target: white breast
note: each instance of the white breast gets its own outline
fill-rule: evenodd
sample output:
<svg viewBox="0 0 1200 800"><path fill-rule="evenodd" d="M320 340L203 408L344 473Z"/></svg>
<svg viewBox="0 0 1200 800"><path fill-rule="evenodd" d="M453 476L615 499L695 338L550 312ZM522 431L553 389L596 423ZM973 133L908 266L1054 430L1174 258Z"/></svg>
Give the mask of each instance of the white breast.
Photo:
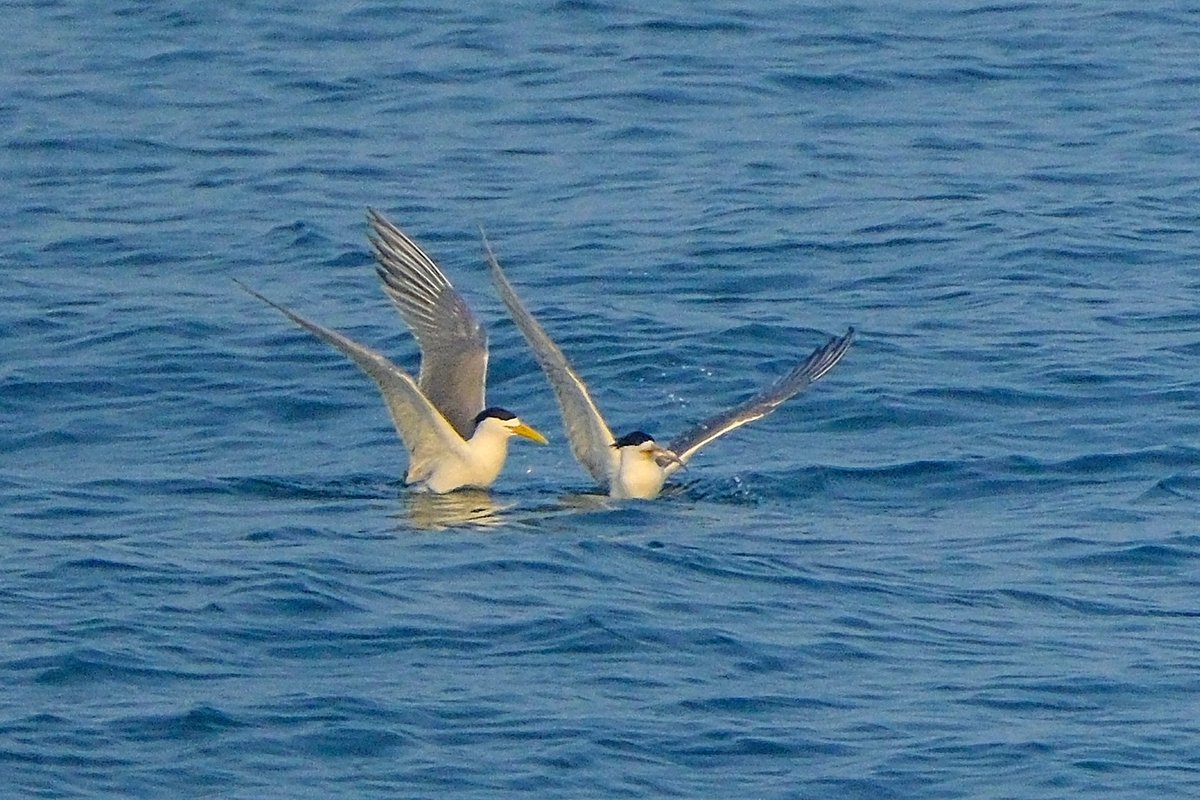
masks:
<svg viewBox="0 0 1200 800"><path fill-rule="evenodd" d="M628 447L621 450L617 474L611 484L610 495L615 498L627 498L650 499L656 497L661 490L665 479L665 473L652 458L647 458L645 453L633 447Z"/></svg>

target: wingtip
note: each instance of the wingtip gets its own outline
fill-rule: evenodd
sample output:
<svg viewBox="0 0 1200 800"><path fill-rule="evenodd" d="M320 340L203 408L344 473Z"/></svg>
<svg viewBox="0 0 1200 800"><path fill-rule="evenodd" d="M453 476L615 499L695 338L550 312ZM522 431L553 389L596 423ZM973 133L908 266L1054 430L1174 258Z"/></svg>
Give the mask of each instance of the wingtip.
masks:
<svg viewBox="0 0 1200 800"><path fill-rule="evenodd" d="M508 281L500 265L493 249L481 225L480 230L485 258L487 262L490 276L494 284L507 287Z"/></svg>
<svg viewBox="0 0 1200 800"><path fill-rule="evenodd" d="M823 347L818 349L810 358L810 362L806 365L810 380L815 382L825 375L839 363L848 351L856 333L854 326L849 326L846 333L842 336L833 338Z"/></svg>
<svg viewBox="0 0 1200 800"><path fill-rule="evenodd" d="M368 207L366 213L368 224L371 230L367 235L374 245L381 238L391 234L398 229L385 215L373 207Z"/></svg>
<svg viewBox="0 0 1200 800"><path fill-rule="evenodd" d="M286 307L270 299L235 277L231 280L248 294L292 319L297 320L296 314Z"/></svg>
<svg viewBox="0 0 1200 800"><path fill-rule="evenodd" d="M829 341L821 350L829 352L843 352L847 350L856 337L857 331L853 326L849 326L845 334L838 336L833 336Z"/></svg>
<svg viewBox="0 0 1200 800"><path fill-rule="evenodd" d="M481 223L478 228L485 256L489 262L489 264L494 264L496 260L495 254L485 230Z"/></svg>
<svg viewBox="0 0 1200 800"><path fill-rule="evenodd" d="M258 292L245 283L237 277L231 277L232 282L248 294L261 300L263 300L269 303L269 301Z"/></svg>

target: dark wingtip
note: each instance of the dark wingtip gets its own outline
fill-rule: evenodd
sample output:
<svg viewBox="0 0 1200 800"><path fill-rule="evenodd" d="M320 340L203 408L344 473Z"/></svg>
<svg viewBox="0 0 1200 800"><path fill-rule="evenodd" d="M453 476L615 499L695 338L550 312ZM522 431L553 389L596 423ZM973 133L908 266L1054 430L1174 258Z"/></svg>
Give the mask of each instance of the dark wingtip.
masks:
<svg viewBox="0 0 1200 800"><path fill-rule="evenodd" d="M261 294L238 278L232 276L231 280L239 287L248 294L268 304L278 308L278 305Z"/></svg>
<svg viewBox="0 0 1200 800"><path fill-rule="evenodd" d="M372 207L368 207L366 214L367 220L370 227L375 234L382 235L396 227L381 212ZM375 244L375 237L369 232L368 236Z"/></svg>

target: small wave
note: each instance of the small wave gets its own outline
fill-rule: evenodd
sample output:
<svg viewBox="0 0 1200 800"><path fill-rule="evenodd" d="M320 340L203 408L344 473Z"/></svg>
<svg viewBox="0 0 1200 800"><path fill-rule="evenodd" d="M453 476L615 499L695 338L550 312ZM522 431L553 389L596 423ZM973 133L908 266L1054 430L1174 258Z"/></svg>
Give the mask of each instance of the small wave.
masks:
<svg viewBox="0 0 1200 800"><path fill-rule="evenodd" d="M1185 474L1187 475L1176 474L1159 480L1138 498L1142 503L1167 499L1172 500L1180 499L1190 501L1200 499L1200 475Z"/></svg>
<svg viewBox="0 0 1200 800"><path fill-rule="evenodd" d="M57 686L74 686L113 682L127 684L140 684L147 681L158 682L183 679L204 680L211 676L201 672L189 672L144 666L141 660L130 656L88 648L78 648L60 654L27 658L8 662L6 666L14 670L35 672L33 679L35 683Z"/></svg>
<svg viewBox="0 0 1200 800"><path fill-rule="evenodd" d="M361 605L347 598L339 586L319 586L317 581L291 577L273 576L255 580L241 580L227 593L224 601L226 606L236 606L244 612L252 613L267 618L278 618L310 620L365 610Z"/></svg>
<svg viewBox="0 0 1200 800"><path fill-rule="evenodd" d="M250 723L210 705L200 704L180 713L128 717L117 721L112 726L114 731L135 741L185 740L219 736L231 730L247 727Z"/></svg>
<svg viewBox="0 0 1200 800"><path fill-rule="evenodd" d="M808 466L795 469L742 471L737 483L754 488L748 497L731 490L724 492L726 500L734 502L760 502L764 500L829 495L894 503L904 493L925 500L964 500L1012 495L1041 495L1061 493L1068 486L1089 487L1102 478L1132 482L1151 480L1164 482L1159 491L1178 497L1195 491L1200 481L1189 477L1160 478L1161 473L1200 470L1200 450L1184 447L1171 447L1089 454L1059 461L1023 455L966 457L954 459L923 459L868 467ZM722 492L698 492L695 496L721 500ZM1153 495L1142 495L1143 500L1153 499Z"/></svg>
<svg viewBox="0 0 1200 800"><path fill-rule="evenodd" d="M1200 548L1190 548L1179 545L1152 543L1144 543L1111 548L1099 552L1061 559L1060 563L1072 565L1130 570L1152 570L1156 572L1163 567L1184 567L1195 561L1200 560Z"/></svg>
<svg viewBox="0 0 1200 800"><path fill-rule="evenodd" d="M1088 616L1127 616L1134 610L1129 606L1115 603L1081 599L1052 593L1018 589L1000 589L997 593L1001 596L1044 610L1048 609L1072 612Z"/></svg>
<svg viewBox="0 0 1200 800"><path fill-rule="evenodd" d="M713 19L702 20L673 18L657 18L636 23L612 25L613 32L631 29L666 34L721 33L746 33L753 29L751 25L743 21L731 19Z"/></svg>
<svg viewBox="0 0 1200 800"><path fill-rule="evenodd" d="M306 733L289 739L289 747L309 757L358 759L387 757L403 746L411 742L412 737L384 728L343 725L334 725L316 733Z"/></svg>
<svg viewBox="0 0 1200 800"><path fill-rule="evenodd" d="M794 91L827 93L831 92L846 93L855 93L873 91L881 91L889 87L889 83L885 80L844 73L793 72L777 72L768 78L770 82L783 89Z"/></svg>

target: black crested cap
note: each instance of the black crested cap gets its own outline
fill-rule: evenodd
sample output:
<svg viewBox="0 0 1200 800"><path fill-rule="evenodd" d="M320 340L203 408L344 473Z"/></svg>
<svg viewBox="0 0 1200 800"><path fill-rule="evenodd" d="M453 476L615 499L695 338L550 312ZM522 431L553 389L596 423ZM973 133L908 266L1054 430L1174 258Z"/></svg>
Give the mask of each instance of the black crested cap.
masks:
<svg viewBox="0 0 1200 800"><path fill-rule="evenodd" d="M476 416L473 421L476 426L482 422L485 418L493 417L505 421L515 419L516 415L503 408L494 406L485 409Z"/></svg>
<svg viewBox="0 0 1200 800"><path fill-rule="evenodd" d="M620 448L628 446L639 446L647 442L654 442L653 437L641 431L634 431L615 440L612 446L615 448Z"/></svg>

